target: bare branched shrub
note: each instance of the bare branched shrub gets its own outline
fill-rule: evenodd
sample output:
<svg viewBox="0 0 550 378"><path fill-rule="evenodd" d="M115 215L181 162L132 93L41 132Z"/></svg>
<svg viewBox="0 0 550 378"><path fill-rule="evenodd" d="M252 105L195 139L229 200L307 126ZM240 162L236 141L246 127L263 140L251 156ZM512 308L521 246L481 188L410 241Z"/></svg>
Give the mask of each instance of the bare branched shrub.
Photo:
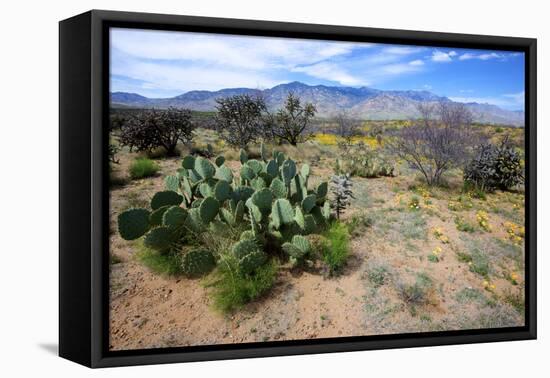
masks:
<svg viewBox="0 0 550 378"><path fill-rule="evenodd" d="M344 110L338 113L334 118L335 127L333 132L342 139L345 145L352 145L354 137L361 135L361 121L350 116L350 114Z"/></svg>
<svg viewBox="0 0 550 378"><path fill-rule="evenodd" d="M165 110L145 110L128 118L121 126L119 136L119 140L121 144L130 147L131 150L151 152L153 149L161 147L165 149L168 155L175 155L177 142L188 143L192 140L195 126L191 119L191 111L187 109L170 108Z"/></svg>
<svg viewBox="0 0 550 378"><path fill-rule="evenodd" d="M410 167L420 172L424 177L429 185L438 185L441 181L442 174L450 169L462 166L469 158L475 146L479 143L477 135L472 131L472 115L466 107L461 104L443 102L436 105L419 105L420 118L414 121L412 125L393 132L386 145L391 152L408 163Z"/></svg>
<svg viewBox="0 0 550 378"><path fill-rule="evenodd" d="M295 147L299 143L306 141L310 136L309 130L312 125L316 110L315 106L310 103L302 103L299 97L290 92L288 95L283 108L278 111L272 118L271 128L273 136L282 140L286 141Z"/></svg>
<svg viewBox="0 0 550 378"><path fill-rule="evenodd" d="M266 105L264 99L259 96L237 95L226 98L217 99L217 107L216 123L215 127L222 139L231 146L246 149L249 144L254 142L262 136L262 131L264 128L266 112Z"/></svg>

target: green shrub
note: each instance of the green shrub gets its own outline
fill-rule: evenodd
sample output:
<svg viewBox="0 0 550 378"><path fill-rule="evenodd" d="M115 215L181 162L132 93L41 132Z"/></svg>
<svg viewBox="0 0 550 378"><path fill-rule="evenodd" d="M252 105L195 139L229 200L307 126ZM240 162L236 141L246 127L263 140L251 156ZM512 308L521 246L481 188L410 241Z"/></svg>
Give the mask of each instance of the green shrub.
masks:
<svg viewBox="0 0 550 378"><path fill-rule="evenodd" d="M487 144L478 147L476 156L468 163L464 169L464 181L473 185L483 191L492 191L496 189L507 190L523 182L523 168L521 162L521 156L508 141L506 137L499 145Z"/></svg>
<svg viewBox="0 0 550 378"><path fill-rule="evenodd" d="M138 158L130 165L129 172L132 179L139 179L147 177L154 176L159 170L159 166L153 161L147 158Z"/></svg>
<svg viewBox="0 0 550 378"><path fill-rule="evenodd" d="M471 223L461 217L455 217L455 222L457 230L470 233L475 231L475 226Z"/></svg>
<svg viewBox="0 0 550 378"><path fill-rule="evenodd" d="M368 277L369 281L376 287L379 287L383 285L386 281L388 277L389 273L385 266L378 266L374 267L368 271Z"/></svg>
<svg viewBox="0 0 550 378"><path fill-rule="evenodd" d="M246 304L264 295L275 283L277 276L278 264L273 260L261 266L252 274L240 274L238 260L230 256L225 256L220 262L217 269L213 274L213 279L205 285L210 288L210 294L213 300L214 308L222 312L230 312L241 308Z"/></svg>
<svg viewBox="0 0 550 378"><path fill-rule="evenodd" d="M349 233L347 228L343 223L337 222L333 222L324 234L327 240L322 255L323 260L329 269L329 275L335 275L340 273L345 264L349 254Z"/></svg>

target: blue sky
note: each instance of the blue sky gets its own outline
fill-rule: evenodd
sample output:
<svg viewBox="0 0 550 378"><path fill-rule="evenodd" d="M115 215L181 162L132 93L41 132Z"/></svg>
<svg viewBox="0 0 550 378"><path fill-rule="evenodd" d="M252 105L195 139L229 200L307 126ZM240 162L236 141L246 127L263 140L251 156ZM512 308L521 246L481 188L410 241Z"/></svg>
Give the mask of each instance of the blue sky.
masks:
<svg viewBox="0 0 550 378"><path fill-rule="evenodd" d="M264 89L292 81L299 81L310 85L363 86L387 90L426 90L462 102L490 103L511 110L524 110L524 53L450 48L290 39L128 29L111 29L111 91L131 92L154 98L171 97L193 90L217 90L225 88L243 87Z"/></svg>

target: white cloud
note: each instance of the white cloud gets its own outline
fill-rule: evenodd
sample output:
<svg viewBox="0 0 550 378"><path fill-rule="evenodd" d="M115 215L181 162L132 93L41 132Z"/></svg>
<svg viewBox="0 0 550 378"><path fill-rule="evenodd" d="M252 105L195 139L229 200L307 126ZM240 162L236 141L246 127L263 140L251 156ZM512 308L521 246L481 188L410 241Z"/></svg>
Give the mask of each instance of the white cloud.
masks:
<svg viewBox="0 0 550 378"><path fill-rule="evenodd" d="M420 66L424 65L424 62L422 60L418 59L416 60L411 61L410 60L409 65L414 66Z"/></svg>
<svg viewBox="0 0 550 378"><path fill-rule="evenodd" d="M457 54L455 51L445 52L437 50L432 52L431 60L435 62L450 62L452 61L452 57L456 56Z"/></svg>
<svg viewBox="0 0 550 378"><path fill-rule="evenodd" d="M474 59L479 60L483 60L483 61L495 59L497 60L504 61L509 57L515 57L520 55L522 54L514 53L501 53L489 52L478 54L476 54L468 52L463 54L459 56L459 60L470 60Z"/></svg>
<svg viewBox="0 0 550 378"><path fill-rule="evenodd" d="M328 80L337 82L343 85L356 86L361 85L365 86L370 84L369 83L358 78L354 77L344 70L337 65L332 63L327 62L323 62L312 65L292 68L291 72L302 72L314 77Z"/></svg>
<svg viewBox="0 0 550 378"><path fill-rule="evenodd" d="M458 102L467 103L474 102L482 104L489 104L498 106L503 108L515 110L519 110L524 108L524 91L516 93L508 94L503 94L499 96L477 97L448 97L452 100Z"/></svg>

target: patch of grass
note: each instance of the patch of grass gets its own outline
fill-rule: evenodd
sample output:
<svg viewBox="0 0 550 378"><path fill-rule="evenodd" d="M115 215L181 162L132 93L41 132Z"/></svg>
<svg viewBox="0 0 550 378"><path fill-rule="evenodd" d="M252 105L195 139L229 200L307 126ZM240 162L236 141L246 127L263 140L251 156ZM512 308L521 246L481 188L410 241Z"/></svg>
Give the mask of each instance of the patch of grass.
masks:
<svg viewBox="0 0 550 378"><path fill-rule="evenodd" d="M382 266L372 267L368 272L368 278L370 282L375 286L373 287L379 287L385 284L386 280L388 279L389 273L386 267Z"/></svg>
<svg viewBox="0 0 550 378"><path fill-rule="evenodd" d="M466 287L461 290L457 293L455 297L458 302L461 303L469 303L474 301L481 302L485 302L486 298L484 294L480 291L476 289Z"/></svg>
<svg viewBox="0 0 550 378"><path fill-rule="evenodd" d="M351 219L347 223L349 234L353 237L358 237L362 235L366 229L372 227L374 220L373 218L363 213L359 214L354 214Z"/></svg>
<svg viewBox="0 0 550 378"><path fill-rule="evenodd" d="M509 290L504 293L503 298L503 302L507 303L513 307L517 312L523 316L525 313L525 299L523 293L524 292L513 293L513 292Z"/></svg>
<svg viewBox="0 0 550 378"><path fill-rule="evenodd" d="M134 208L144 208L148 207L150 201L142 197L142 193L143 192L135 190L137 191L129 191L121 196L126 199L127 202L123 209Z"/></svg>
<svg viewBox="0 0 550 378"><path fill-rule="evenodd" d="M458 251L456 254L457 259L459 262L468 263L472 262L472 256L469 254L464 252Z"/></svg>
<svg viewBox="0 0 550 378"><path fill-rule="evenodd" d="M438 256L433 254L429 254L427 258L429 262L436 263L440 261Z"/></svg>
<svg viewBox="0 0 550 378"><path fill-rule="evenodd" d="M169 276L176 276L182 274L182 267L181 254L174 252L166 253L162 254L158 252L141 245L139 250L136 256L139 261L154 272L158 274Z"/></svg>
<svg viewBox="0 0 550 378"><path fill-rule="evenodd" d="M426 221L420 212L416 211L404 213L401 220L401 232L404 237L408 239L425 239L427 235L426 228Z"/></svg>
<svg viewBox="0 0 550 378"><path fill-rule="evenodd" d="M241 308L246 304L260 297L270 290L276 281L278 266L277 262L272 260L256 270L254 274L250 275L243 275L238 273L236 260L230 256L224 256L212 276L212 280L205 285L211 289L209 293L213 300L214 308L225 313L234 311Z"/></svg>
<svg viewBox="0 0 550 378"><path fill-rule="evenodd" d="M158 172L160 168L155 162L147 158L136 158L129 168L130 177L135 180L137 179L154 176Z"/></svg>
<svg viewBox="0 0 550 378"><path fill-rule="evenodd" d="M470 271L480 275L481 276L486 278L489 276L490 268L489 260L487 256L484 252L479 249L474 249L471 254L472 261L469 263Z"/></svg>
<svg viewBox="0 0 550 378"><path fill-rule="evenodd" d="M455 217L455 222L457 230L464 232L475 232L476 229L474 225L466 220L462 217Z"/></svg>
<svg viewBox="0 0 550 378"><path fill-rule="evenodd" d="M333 222L330 226L324 233L324 235L327 239L322 252L322 259L327 266L328 266L330 275L335 275L340 273L345 264L348 257L350 249L349 244L349 231L345 224L338 222Z"/></svg>
<svg viewBox="0 0 550 378"><path fill-rule="evenodd" d="M407 304L412 306L424 304L428 302L428 292L431 288L433 284L432 279L425 273L420 273L416 275L416 279L414 283L407 283L401 282L397 283L396 288L399 295L403 301Z"/></svg>

